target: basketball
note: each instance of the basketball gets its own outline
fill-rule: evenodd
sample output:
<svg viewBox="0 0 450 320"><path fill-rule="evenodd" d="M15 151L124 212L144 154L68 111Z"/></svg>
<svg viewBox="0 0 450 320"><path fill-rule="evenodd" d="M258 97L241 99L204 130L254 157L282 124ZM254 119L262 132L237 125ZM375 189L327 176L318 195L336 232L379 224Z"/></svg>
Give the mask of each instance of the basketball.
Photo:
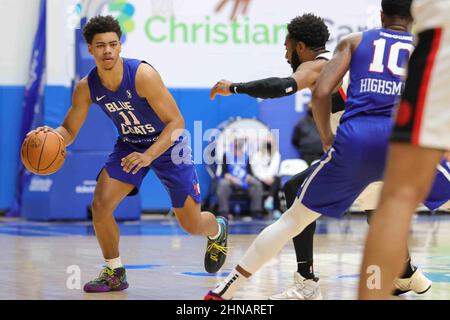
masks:
<svg viewBox="0 0 450 320"><path fill-rule="evenodd" d="M24 141L21 148L21 159L24 166L32 173L40 175L47 175L52 174L61 168L65 160L66 150L64 141L55 133L51 131L43 132L45 131L39 131L39 132L29 135Z"/></svg>

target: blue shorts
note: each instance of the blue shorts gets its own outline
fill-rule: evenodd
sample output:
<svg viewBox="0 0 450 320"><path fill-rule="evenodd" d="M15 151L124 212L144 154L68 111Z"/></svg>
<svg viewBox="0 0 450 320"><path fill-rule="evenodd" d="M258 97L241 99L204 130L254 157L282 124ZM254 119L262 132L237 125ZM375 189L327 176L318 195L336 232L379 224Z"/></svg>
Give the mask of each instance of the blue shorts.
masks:
<svg viewBox="0 0 450 320"><path fill-rule="evenodd" d="M104 166L110 177L135 186L135 189L128 195L131 196L137 194L144 178L151 168L163 184L171 199L172 206L175 208L182 208L188 196L191 196L196 203L201 203L201 198L198 177L192 159L190 149L185 142L180 142L170 148L158 158L152 162L150 166L141 168L136 174L126 173L121 166L121 159L133 152L145 152L149 146L133 144L124 142L119 139L116 143L113 151L110 155ZM173 148L182 148L183 152L181 152L183 160L181 164L175 164L172 160L171 156Z"/></svg>
<svg viewBox="0 0 450 320"><path fill-rule="evenodd" d="M392 122L390 118L378 116L355 117L345 121L338 127L335 140L332 146L315 166L300 188L297 195L302 204L311 210L324 215L339 218L346 212L358 197L370 183L382 180L386 163L389 138L392 130ZM434 209L450 199L450 182L443 172L437 170L437 177L432 189L425 203L430 209Z"/></svg>
<svg viewBox="0 0 450 320"><path fill-rule="evenodd" d="M450 162L442 161L438 167L438 172L435 179L434 183L427 198L424 202L424 205L430 209L430 210L434 210L445 204L450 198Z"/></svg>

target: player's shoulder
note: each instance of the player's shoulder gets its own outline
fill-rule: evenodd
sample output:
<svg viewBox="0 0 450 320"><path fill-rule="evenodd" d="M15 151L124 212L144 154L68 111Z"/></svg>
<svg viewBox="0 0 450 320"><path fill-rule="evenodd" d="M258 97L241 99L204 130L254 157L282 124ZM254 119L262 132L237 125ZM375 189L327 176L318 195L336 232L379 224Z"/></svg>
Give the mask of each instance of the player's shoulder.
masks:
<svg viewBox="0 0 450 320"><path fill-rule="evenodd" d="M341 42L353 45L355 45L359 44L363 37L364 33L362 30L361 32L357 32L351 33L347 35L341 39Z"/></svg>
<svg viewBox="0 0 450 320"><path fill-rule="evenodd" d="M88 76L86 76L79 80L75 85L75 90L78 91L85 91L89 92L89 85Z"/></svg>
<svg viewBox="0 0 450 320"><path fill-rule="evenodd" d="M358 47L362 40L364 33L365 32L356 32L347 35L340 40L336 47L335 52L335 53L341 51L345 51L350 48L351 52L352 52Z"/></svg>
<svg viewBox="0 0 450 320"><path fill-rule="evenodd" d="M297 72L320 71L318 72L320 72L325 64L328 62L328 59L315 59L313 60L304 62L298 67Z"/></svg>
<svg viewBox="0 0 450 320"><path fill-rule="evenodd" d="M80 99L88 101L90 101L90 92L88 78L87 76L78 81L75 85L74 91L73 95L74 99Z"/></svg>
<svg viewBox="0 0 450 320"><path fill-rule="evenodd" d="M143 61L138 65L136 73L136 81L143 80L148 80L155 77L159 77L159 73L157 72L155 68L148 63L144 61Z"/></svg>

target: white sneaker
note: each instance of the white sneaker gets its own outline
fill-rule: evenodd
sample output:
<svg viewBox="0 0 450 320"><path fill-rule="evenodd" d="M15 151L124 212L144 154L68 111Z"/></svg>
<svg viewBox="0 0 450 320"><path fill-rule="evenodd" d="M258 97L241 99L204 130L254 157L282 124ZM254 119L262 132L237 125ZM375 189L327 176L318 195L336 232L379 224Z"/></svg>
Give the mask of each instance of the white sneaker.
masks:
<svg viewBox="0 0 450 320"><path fill-rule="evenodd" d="M294 272L294 285L283 292L269 297L269 300L321 300L323 299L320 288L319 283L311 279L306 279L301 276L298 272Z"/></svg>
<svg viewBox="0 0 450 320"><path fill-rule="evenodd" d="M394 281L394 285L396 289L394 292L394 295L398 295L403 294L410 291L413 291L418 294L422 294L428 291L431 287L432 281L427 278L419 269L416 269L413 274L410 278L396 278Z"/></svg>

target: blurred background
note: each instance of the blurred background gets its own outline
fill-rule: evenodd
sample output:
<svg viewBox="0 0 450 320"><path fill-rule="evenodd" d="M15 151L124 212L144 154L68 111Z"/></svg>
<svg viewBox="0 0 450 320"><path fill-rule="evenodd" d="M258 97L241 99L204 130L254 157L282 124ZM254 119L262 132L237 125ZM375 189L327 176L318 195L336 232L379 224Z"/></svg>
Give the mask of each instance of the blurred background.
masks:
<svg viewBox="0 0 450 320"><path fill-rule="evenodd" d="M232 20L233 1L211 0L94 0L88 1L64 0L1 0L0 5L0 27L3 43L0 53L0 125L4 132L0 136L0 212L10 216L21 216L33 220L54 220L89 219L89 208L95 186L95 178L114 144L117 135L111 121L107 119L97 106L92 105L88 118L75 143L68 148L66 162L61 170L51 176L35 176L24 170L20 164L19 152L24 133L38 125L59 126L70 105L74 83L86 75L94 65L80 30L88 18L98 14L111 14L118 19L124 32L122 56L146 60L156 68L177 102L185 118L187 129L191 135L191 144L204 200L209 202L214 194L212 186L216 173L216 167L204 163L202 154L209 142L204 133L210 128L253 127L276 132L272 148L280 154L280 161L301 158L301 153L291 141L295 125L306 116L311 94L307 89L287 98L260 100L244 95L209 99L209 90L220 78L241 82L276 76L287 77L292 72L284 57L285 53L284 44L287 23L296 16L310 11L325 18L331 34L327 50L333 50L338 41L347 34L379 25L380 0L341 1L327 0L312 1L294 0L252 0L245 14L239 11ZM139 196L128 198L117 210L118 219L139 219L141 212L166 212L170 210L169 197L155 175L151 172L144 182Z"/></svg>

